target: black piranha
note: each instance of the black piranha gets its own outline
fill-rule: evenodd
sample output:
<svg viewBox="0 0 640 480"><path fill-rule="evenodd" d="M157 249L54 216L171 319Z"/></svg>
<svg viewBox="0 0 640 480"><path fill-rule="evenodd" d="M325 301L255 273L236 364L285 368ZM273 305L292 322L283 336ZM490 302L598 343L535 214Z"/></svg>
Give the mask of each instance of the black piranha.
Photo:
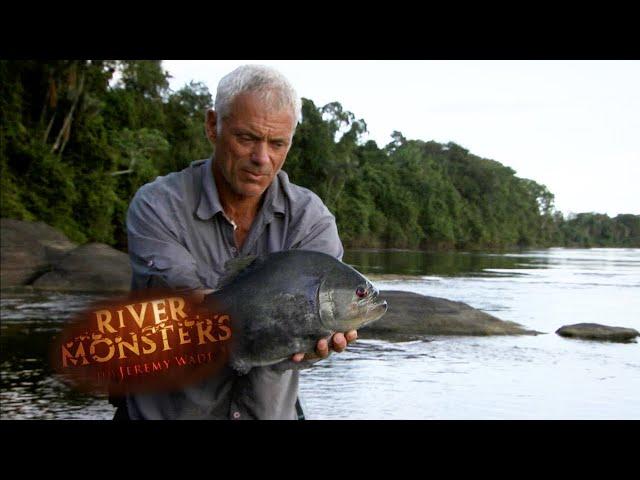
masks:
<svg viewBox="0 0 640 480"><path fill-rule="evenodd" d="M313 353L319 338L328 338L334 333L357 329L380 318L387 311L387 302L378 298L378 290L358 271L327 254L302 250L291 250L271 254L261 257L247 257L226 262L226 271L215 292L207 295L202 306L207 310L226 313L230 316L232 335L229 354L229 365L241 374L247 373L252 367L272 365L279 369L298 368L289 358L297 352Z"/></svg>

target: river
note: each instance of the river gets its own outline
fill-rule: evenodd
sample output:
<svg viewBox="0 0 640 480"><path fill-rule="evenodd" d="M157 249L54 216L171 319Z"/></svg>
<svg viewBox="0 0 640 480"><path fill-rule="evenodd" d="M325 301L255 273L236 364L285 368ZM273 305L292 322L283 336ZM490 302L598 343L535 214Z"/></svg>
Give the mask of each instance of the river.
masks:
<svg viewBox="0 0 640 480"><path fill-rule="evenodd" d="M640 249L552 249L505 253L435 253L392 251L346 251L344 261L377 279L377 288L405 290L459 301L545 334L534 336L474 337L427 337L406 342L392 342L360 339L341 354L335 354L301 374L300 396L308 419L640 419L640 343L624 344L565 339L554 333L561 325L589 322L640 329ZM111 419L114 410L103 397L72 392L52 375L45 359L49 341L73 312L77 312L94 300L96 296L25 292L2 292L0 329L1 419Z"/></svg>

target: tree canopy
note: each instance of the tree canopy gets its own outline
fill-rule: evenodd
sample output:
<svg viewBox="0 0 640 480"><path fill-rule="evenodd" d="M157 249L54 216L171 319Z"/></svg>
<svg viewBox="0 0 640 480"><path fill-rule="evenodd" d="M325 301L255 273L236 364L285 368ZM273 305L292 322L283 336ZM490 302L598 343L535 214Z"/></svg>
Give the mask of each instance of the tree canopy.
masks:
<svg viewBox="0 0 640 480"><path fill-rule="evenodd" d="M98 241L126 249L125 215L130 200L140 186L161 175L187 167L191 161L209 156L212 150L204 134L204 113L213 100L205 84L194 82L177 91L171 91L160 61L4 61L0 61L0 103L3 112L0 127L1 216L29 220L41 220L58 228L78 242ZM582 213L568 220L553 207L554 195L542 184L518 177L512 169L497 162L475 156L458 144L406 139L401 132L393 132L386 146L363 140L368 125L337 102L318 107L310 99L303 99L303 117L284 167L293 182L317 192L336 217L341 237L346 247L433 249L507 248L517 246L579 245L584 246L640 246L640 216L627 214L612 218L598 213Z"/></svg>

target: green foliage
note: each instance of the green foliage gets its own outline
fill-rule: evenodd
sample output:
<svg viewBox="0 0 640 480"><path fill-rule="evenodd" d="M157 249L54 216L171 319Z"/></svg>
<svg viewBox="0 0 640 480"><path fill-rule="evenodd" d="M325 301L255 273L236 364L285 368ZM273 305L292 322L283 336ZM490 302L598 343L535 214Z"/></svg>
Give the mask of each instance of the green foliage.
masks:
<svg viewBox="0 0 640 480"><path fill-rule="evenodd" d="M406 139L398 130L392 133L390 143L381 149L372 140L363 144L361 137L366 131L366 124L336 102L317 108L311 100L303 99L303 122L299 126L285 167L293 181L317 192L336 217L341 237L345 245L352 247L368 247L440 249L477 249L561 245L640 245L636 226L640 217L631 215L609 219L611 226L600 215L602 227L578 227L575 221L566 222L554 208L554 196L546 187L532 180L519 178L512 169L492 160L477 157L459 145Z"/></svg>
<svg viewBox="0 0 640 480"><path fill-rule="evenodd" d="M202 84L193 84L175 93L168 90L167 74L158 61L44 61L0 61L0 98L3 113L0 133L2 137L0 165L2 176L1 216L44 221L62 230L73 240L105 242L120 248L126 248L125 216L128 204L139 187L160 175L184 167L192 160L209 156L210 148L202 132L205 108L211 103L211 96ZM120 80L114 84L114 72L120 72Z"/></svg>
<svg viewBox="0 0 640 480"><path fill-rule="evenodd" d="M609 247L613 246L640 247L640 215L622 214L612 218L606 215L594 213L580 213L574 217L560 223L559 227L563 234L564 246L597 247Z"/></svg>
<svg viewBox="0 0 640 480"><path fill-rule="evenodd" d="M159 61L1 61L0 66L0 216L30 220L42 220L60 229L76 242L99 241L126 249L125 217L128 204L139 187L158 176L185 168L191 161L209 156L212 151L204 132L205 110L214 102L205 84L193 82L175 92L168 90L168 76ZM285 167L292 181L316 192L336 217L341 238L346 246L414 249L501 248L516 246L640 246L640 215L619 215L615 217L585 212L567 220L553 208L554 196L544 185L517 177L513 170L497 162L475 156L459 145L408 139L395 130L388 145L381 148L373 141L362 141L368 126L336 102L318 108L311 100L303 99L303 121L298 127Z"/></svg>

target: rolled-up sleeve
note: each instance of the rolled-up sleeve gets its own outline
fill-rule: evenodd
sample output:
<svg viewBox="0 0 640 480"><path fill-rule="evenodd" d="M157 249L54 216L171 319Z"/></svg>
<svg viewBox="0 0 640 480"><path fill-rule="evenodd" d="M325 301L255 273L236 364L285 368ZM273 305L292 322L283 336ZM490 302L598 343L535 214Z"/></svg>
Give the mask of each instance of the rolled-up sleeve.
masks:
<svg viewBox="0 0 640 480"><path fill-rule="evenodd" d="M178 240L176 235L177 229L172 222L172 217L162 202L154 201L154 196L147 188L143 187L137 192L128 209L126 222L127 226L129 255L133 272L132 281L132 290L154 287L164 287L179 290L188 290L204 288L197 274L196 262L190 253Z"/></svg>

